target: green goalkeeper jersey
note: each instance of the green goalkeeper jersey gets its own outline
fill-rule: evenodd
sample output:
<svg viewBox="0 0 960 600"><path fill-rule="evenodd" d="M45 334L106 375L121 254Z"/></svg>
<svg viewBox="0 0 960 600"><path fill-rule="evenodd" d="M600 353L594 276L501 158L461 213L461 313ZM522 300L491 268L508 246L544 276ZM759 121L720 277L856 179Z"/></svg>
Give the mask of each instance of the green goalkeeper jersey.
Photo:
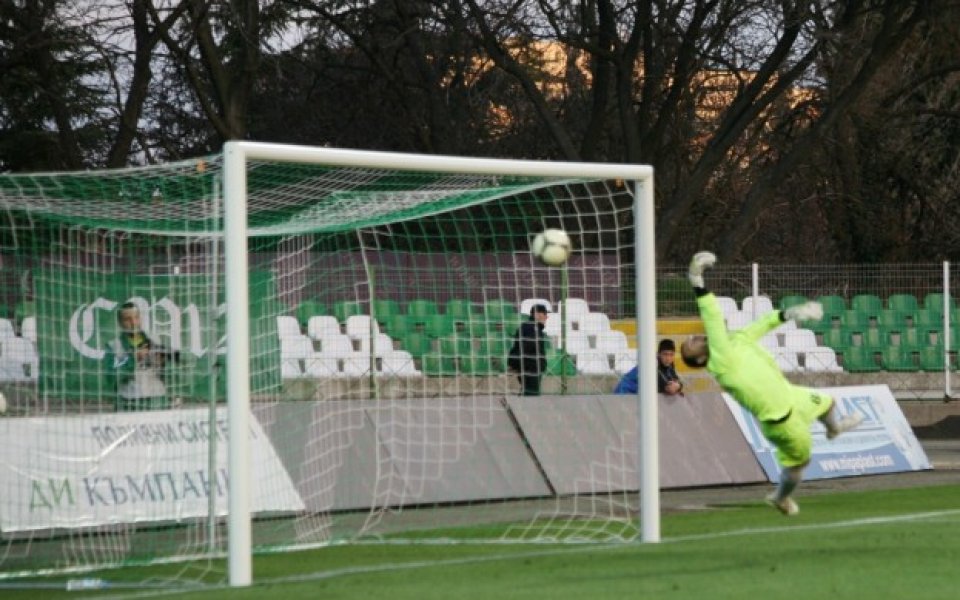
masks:
<svg viewBox="0 0 960 600"><path fill-rule="evenodd" d="M772 357L758 342L762 336L782 324L779 313L775 311L768 313L742 329L731 333L727 331L723 314L713 293L708 293L697 298L697 302L708 340L709 354L707 368L724 390L761 421L773 421L783 418L792 409L793 386L784 376Z"/></svg>

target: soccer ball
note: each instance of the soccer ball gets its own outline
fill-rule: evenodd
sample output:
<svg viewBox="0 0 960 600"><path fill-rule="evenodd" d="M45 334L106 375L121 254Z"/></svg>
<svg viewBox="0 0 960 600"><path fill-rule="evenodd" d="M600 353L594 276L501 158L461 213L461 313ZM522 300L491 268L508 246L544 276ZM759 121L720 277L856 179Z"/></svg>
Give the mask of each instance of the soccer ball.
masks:
<svg viewBox="0 0 960 600"><path fill-rule="evenodd" d="M531 252L536 257L544 264L550 266L559 266L565 263L568 259L572 251L572 244L570 238L566 232L560 229L546 229L535 237L531 245Z"/></svg>

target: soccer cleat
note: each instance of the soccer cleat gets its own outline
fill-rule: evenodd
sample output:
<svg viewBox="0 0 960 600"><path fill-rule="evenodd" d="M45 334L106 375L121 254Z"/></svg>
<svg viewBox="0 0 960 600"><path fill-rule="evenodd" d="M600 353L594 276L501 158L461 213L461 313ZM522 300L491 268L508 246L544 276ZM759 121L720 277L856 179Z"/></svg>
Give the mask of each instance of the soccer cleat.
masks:
<svg viewBox="0 0 960 600"><path fill-rule="evenodd" d="M860 413L858 412L847 415L840 420L836 429L832 430L828 429L826 435L827 440L832 440L843 433L854 429L861 424L865 417Z"/></svg>
<svg viewBox="0 0 960 600"><path fill-rule="evenodd" d="M778 501L776 492L774 492L765 497L766 503L775 508L785 516L793 516L799 513L799 508L796 502L789 496Z"/></svg>

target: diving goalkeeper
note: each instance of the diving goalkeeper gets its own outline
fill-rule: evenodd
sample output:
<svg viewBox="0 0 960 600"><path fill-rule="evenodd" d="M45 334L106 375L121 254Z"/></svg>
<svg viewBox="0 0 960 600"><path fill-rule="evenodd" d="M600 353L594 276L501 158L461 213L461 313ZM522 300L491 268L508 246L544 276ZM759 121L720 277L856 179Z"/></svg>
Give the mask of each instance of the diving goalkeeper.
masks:
<svg viewBox="0 0 960 600"><path fill-rule="evenodd" d="M761 337L787 320L801 321L822 319L822 306L814 301L782 310L769 312L739 331L727 332L723 315L714 295L705 288L702 272L717 261L711 252L698 252L690 263L688 278L693 286L706 335L693 336L681 344L681 359L690 367L707 369L726 392L759 420L762 433L776 448L776 456L782 468L777 489L766 498L766 502L785 515L796 515L800 510L791 495L802 479L803 471L811 459L812 442L811 425L816 418L826 426L828 440L858 426L864 417L857 412L838 420L833 398L828 394L812 389L793 385L786 379L770 355L758 342Z"/></svg>

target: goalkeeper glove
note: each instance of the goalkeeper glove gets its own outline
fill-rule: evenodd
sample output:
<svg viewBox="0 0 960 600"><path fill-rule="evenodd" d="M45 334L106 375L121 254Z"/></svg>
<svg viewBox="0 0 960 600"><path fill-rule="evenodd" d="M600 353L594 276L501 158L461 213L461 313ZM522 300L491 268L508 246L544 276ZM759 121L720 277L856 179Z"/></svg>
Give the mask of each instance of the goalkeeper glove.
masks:
<svg viewBox="0 0 960 600"><path fill-rule="evenodd" d="M712 252L702 251L694 255L690 263L688 273L688 279L693 287L705 288L703 276L703 271L707 268L712 267L716 261L716 257Z"/></svg>
<svg viewBox="0 0 960 600"><path fill-rule="evenodd" d="M793 320L797 322L813 320L818 321L823 318L823 306L818 302L807 302L803 304L789 307L783 311L784 316L786 320Z"/></svg>

